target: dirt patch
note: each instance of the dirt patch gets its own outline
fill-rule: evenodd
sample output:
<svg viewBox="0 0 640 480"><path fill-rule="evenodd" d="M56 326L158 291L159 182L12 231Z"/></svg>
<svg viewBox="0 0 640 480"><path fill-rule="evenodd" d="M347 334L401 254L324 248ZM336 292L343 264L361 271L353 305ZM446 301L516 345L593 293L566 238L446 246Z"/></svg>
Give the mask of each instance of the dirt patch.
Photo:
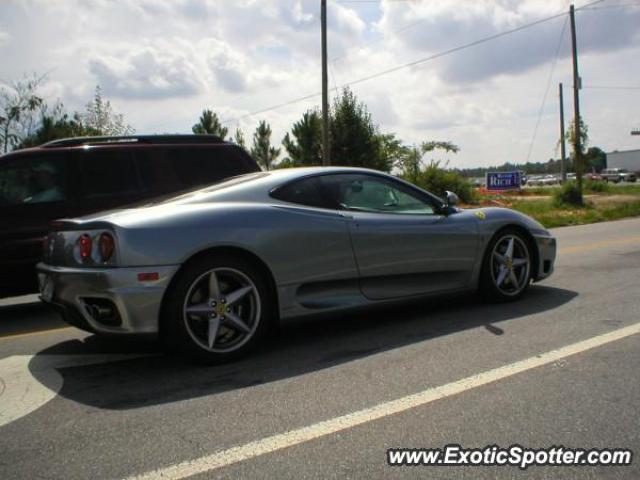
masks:
<svg viewBox="0 0 640 480"><path fill-rule="evenodd" d="M632 195L623 194L619 195L590 195L585 197L596 206L605 206L609 205L613 206L638 201L640 197L637 195Z"/></svg>

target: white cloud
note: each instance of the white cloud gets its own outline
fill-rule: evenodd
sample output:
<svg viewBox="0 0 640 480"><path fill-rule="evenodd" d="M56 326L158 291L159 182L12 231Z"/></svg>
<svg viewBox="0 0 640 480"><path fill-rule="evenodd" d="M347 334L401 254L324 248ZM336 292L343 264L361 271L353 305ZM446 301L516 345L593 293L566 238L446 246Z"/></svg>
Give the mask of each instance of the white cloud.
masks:
<svg viewBox="0 0 640 480"><path fill-rule="evenodd" d="M270 122L277 142L306 109L319 106L320 96L252 116L246 114L320 91L320 33L319 2L312 0L178 0L170 2L151 0L4 0L0 7L0 79L13 80L28 72L50 72L45 94L60 98L71 109L82 109L98 83L114 105L139 132L188 132L203 108L212 108L224 119L239 119L229 126L243 128L248 139L260 119ZM463 148L451 161L454 166L499 163L506 160L525 161L563 22L562 17L503 38L352 86L355 93L366 102L383 131L392 131L409 143L430 139L451 140ZM402 2L382 0L379 5L328 2L329 58L342 57L331 63L330 88L565 10L565 0L480 0L468 3L457 0L421 0ZM581 72L585 85L636 85L640 67L631 60L640 53L640 8L610 8L577 12ZM637 147L637 138L627 135L630 128L638 125L637 91L600 91L584 89L581 93L592 142L606 149ZM531 160L545 160L553 155L557 136L557 81L571 85L567 28ZM568 87L565 109L569 121L571 107Z"/></svg>
<svg viewBox="0 0 640 480"><path fill-rule="evenodd" d="M163 50L151 47L146 47L136 51L129 53L95 55L88 58L89 71L96 77L96 82L104 88L105 94L123 98L144 99L154 99L172 97L186 97L195 95L203 91L204 84L197 65L190 59L186 55L167 50Z"/></svg>
<svg viewBox="0 0 640 480"><path fill-rule="evenodd" d="M7 43L8 43L11 37L9 33L1 31L0 32L0 47L2 47Z"/></svg>
<svg viewBox="0 0 640 480"><path fill-rule="evenodd" d="M307 23L313 20L313 13L308 13L304 11L301 2L296 2L293 7L292 15L295 21L301 23Z"/></svg>

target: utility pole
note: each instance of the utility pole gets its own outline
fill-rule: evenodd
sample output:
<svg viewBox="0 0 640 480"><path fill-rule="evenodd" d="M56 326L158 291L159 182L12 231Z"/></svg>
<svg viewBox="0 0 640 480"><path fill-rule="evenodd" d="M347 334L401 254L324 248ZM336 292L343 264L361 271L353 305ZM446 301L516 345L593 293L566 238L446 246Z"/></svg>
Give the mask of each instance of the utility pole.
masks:
<svg viewBox="0 0 640 480"><path fill-rule="evenodd" d="M561 157L560 161L561 169L561 177L562 183L566 183L566 170L565 163L566 159L565 140L564 114L563 95L563 85L561 81L559 84L559 95L560 117L560 137Z"/></svg>
<svg viewBox="0 0 640 480"><path fill-rule="evenodd" d="M322 135L322 161L324 167L330 165L329 123L328 87L327 56L327 25L326 4L326 0L321 0L321 33L322 55L322 120L323 124Z"/></svg>
<svg viewBox="0 0 640 480"><path fill-rule="evenodd" d="M572 4L569 9L571 32L573 67L573 82L574 104L574 157L577 185L580 196L580 200L582 204L582 157L580 131L580 127L581 121L579 105L579 91L581 84L581 80L578 71L577 44L576 38L575 17L574 7Z"/></svg>

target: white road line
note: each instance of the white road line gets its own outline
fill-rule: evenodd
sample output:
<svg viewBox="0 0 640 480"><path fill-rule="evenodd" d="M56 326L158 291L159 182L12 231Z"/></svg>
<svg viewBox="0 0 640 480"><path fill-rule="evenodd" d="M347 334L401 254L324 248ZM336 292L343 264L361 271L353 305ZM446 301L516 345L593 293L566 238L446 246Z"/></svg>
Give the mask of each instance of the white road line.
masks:
<svg viewBox="0 0 640 480"><path fill-rule="evenodd" d="M131 477L127 480L180 479L220 468L306 442L414 408L484 385L545 365L575 354L583 352L632 335L640 333L640 323L626 327L513 363L477 374L448 384L432 388L369 408L334 418L305 427L268 437L191 460Z"/></svg>
<svg viewBox="0 0 640 480"><path fill-rule="evenodd" d="M0 360L0 427L19 419L34 411L56 397L63 385L63 378L56 369L68 367L107 363L143 357L150 354L96 354L92 355L21 355L13 356Z"/></svg>

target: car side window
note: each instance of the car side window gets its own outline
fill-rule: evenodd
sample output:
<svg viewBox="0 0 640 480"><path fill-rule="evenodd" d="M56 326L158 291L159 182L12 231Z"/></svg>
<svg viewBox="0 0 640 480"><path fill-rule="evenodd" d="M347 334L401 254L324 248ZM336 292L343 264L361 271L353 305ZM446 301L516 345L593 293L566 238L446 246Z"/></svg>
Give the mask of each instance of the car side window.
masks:
<svg viewBox="0 0 640 480"><path fill-rule="evenodd" d="M130 151L121 150L86 151L80 156L81 184L86 198L137 191L139 189L139 185L136 167Z"/></svg>
<svg viewBox="0 0 640 480"><path fill-rule="evenodd" d="M0 205L18 205L51 203L64 201L67 196L65 172L67 168L63 158L58 156L48 156L16 160L0 167Z"/></svg>
<svg viewBox="0 0 640 480"><path fill-rule="evenodd" d="M327 175L322 178L324 188L339 206L344 209L375 213L410 214L434 214L434 205L421 196L400 184L384 178L372 175L350 174L342 174L340 175Z"/></svg>
<svg viewBox="0 0 640 480"><path fill-rule="evenodd" d="M307 206L321 208L332 208L322 189L318 177L309 177L291 183L279 188L271 194L275 198L291 203Z"/></svg>

